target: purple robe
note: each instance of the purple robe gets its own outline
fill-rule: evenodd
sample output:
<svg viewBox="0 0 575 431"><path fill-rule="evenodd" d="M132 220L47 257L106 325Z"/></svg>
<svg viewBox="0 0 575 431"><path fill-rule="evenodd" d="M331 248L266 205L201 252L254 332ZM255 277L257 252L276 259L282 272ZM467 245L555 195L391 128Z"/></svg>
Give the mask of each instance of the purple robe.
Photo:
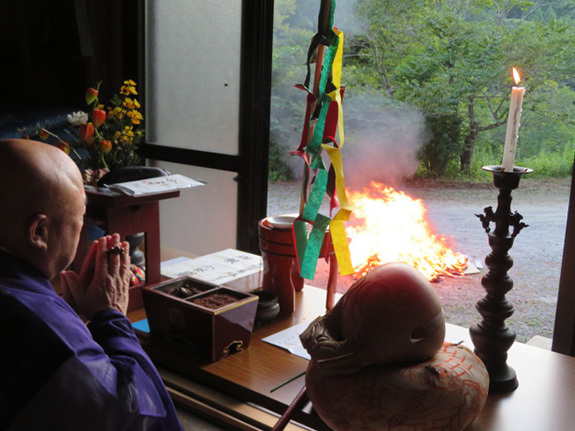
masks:
<svg viewBox="0 0 575 431"><path fill-rule="evenodd" d="M29 264L0 250L0 429L19 430L171 430L181 430L173 404L155 367L141 346L128 319L118 311L110 310L97 313L87 327L66 302L56 294L47 278Z"/></svg>

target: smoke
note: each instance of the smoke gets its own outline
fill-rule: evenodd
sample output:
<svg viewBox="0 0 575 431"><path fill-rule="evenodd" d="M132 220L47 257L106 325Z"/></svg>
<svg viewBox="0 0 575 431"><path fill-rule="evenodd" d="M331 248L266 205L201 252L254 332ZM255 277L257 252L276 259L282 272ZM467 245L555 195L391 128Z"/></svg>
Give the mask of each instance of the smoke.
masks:
<svg viewBox="0 0 575 431"><path fill-rule="evenodd" d="M345 1L337 1L334 17L334 26L338 28L345 33L346 36L354 34L363 34L367 31L368 27L367 21L356 14L356 10L357 0L347 0Z"/></svg>
<svg viewBox="0 0 575 431"><path fill-rule="evenodd" d="M344 108L345 144L342 150L345 175L346 179L346 186L352 189L359 189L365 187L373 180L393 186L398 184L402 180L415 174L419 166L418 157L418 151L426 141L427 137L423 115L410 106L393 104L382 95L374 93L353 95L347 92L343 104Z"/></svg>
<svg viewBox="0 0 575 431"><path fill-rule="evenodd" d="M400 181L413 175L419 167L418 152L429 138L425 128L424 117L416 108L400 104L387 98L381 93L374 92L366 93L358 93L348 90L343 101L346 142L342 152L347 187L358 189L365 187L372 179L392 186L397 185ZM337 1L334 23L348 36L356 34L365 34L368 30L368 22L356 13L357 0ZM341 82L345 86L345 63Z"/></svg>

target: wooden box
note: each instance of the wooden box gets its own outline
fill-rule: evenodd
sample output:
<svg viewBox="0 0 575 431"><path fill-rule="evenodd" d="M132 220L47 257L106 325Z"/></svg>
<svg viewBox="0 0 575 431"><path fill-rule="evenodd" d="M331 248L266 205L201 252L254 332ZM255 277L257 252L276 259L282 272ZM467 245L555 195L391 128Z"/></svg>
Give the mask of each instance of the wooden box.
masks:
<svg viewBox="0 0 575 431"><path fill-rule="evenodd" d="M213 362L232 353L246 349L249 345L250 337L254 324L258 300L257 296L187 277L182 277L142 288L143 301L152 336L164 338L168 342L183 342L198 353L203 358Z"/></svg>

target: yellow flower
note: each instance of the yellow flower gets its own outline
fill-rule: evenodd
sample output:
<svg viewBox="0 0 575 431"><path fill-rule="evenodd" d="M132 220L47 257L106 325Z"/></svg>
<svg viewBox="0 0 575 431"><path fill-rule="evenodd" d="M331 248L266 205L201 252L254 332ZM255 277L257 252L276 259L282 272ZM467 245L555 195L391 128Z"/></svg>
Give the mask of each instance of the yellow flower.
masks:
<svg viewBox="0 0 575 431"><path fill-rule="evenodd" d="M122 111L120 107L116 107L112 109L111 109L108 114L108 118L110 118L110 119L118 116L121 112Z"/></svg>
<svg viewBox="0 0 575 431"><path fill-rule="evenodd" d="M134 109L139 108L139 104L138 102L130 98L126 97L123 103L123 106L129 109ZM137 104L138 106L135 105Z"/></svg>
<svg viewBox="0 0 575 431"><path fill-rule="evenodd" d="M120 143L124 144L125 145L131 145L133 142L135 134L132 126L125 126L123 130L119 139Z"/></svg>
<svg viewBox="0 0 575 431"><path fill-rule="evenodd" d="M131 119L132 124L137 125L141 123L141 120L143 120L143 116L142 115L139 111L135 110L134 110L127 112L127 116Z"/></svg>
<svg viewBox="0 0 575 431"><path fill-rule="evenodd" d="M81 155L76 152L75 146L81 146L88 150L89 155L84 162L87 169L113 168L138 162L135 145L140 142L145 133L141 128L144 120L143 115L140 111L141 106L137 99L137 85L135 81L130 79L123 81L119 91L110 100L109 106L98 101L98 94L100 83L87 90L86 95L89 112L79 112L69 115L70 124L79 128L79 135L73 145L69 145L48 130L39 130L39 137L44 138L51 135L60 140L58 146L65 152L74 151L75 158L82 159Z"/></svg>
<svg viewBox="0 0 575 431"><path fill-rule="evenodd" d="M136 95L138 94L135 87L136 83L132 80L126 80L120 90L120 94L127 96L133 94L131 95Z"/></svg>

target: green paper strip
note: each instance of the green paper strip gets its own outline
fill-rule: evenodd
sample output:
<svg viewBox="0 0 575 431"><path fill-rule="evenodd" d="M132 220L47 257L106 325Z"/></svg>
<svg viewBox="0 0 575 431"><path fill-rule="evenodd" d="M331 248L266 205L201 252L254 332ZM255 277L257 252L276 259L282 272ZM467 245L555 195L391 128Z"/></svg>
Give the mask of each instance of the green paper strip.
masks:
<svg viewBox="0 0 575 431"><path fill-rule="evenodd" d="M320 78L318 104L321 106L320 111L311 141L306 148L306 150L317 154L323 138L328 110L332 100L325 92L326 86L331 75L333 63L336 55L339 42L339 37L332 31L331 43L325 59L324 64Z"/></svg>
<svg viewBox="0 0 575 431"><path fill-rule="evenodd" d="M316 268L326 231L331 219L319 213L317 216L305 249L304 258L300 268L300 274L302 278L313 279L315 274Z"/></svg>
<svg viewBox="0 0 575 431"><path fill-rule="evenodd" d="M318 29L320 32L329 29L333 28L334 14L335 9L336 3L335 5L335 0L332 0L328 2L324 1L321 1L320 6L318 17ZM322 19L325 13L325 6L329 6L330 9L327 11L328 19L326 23L325 22L326 27L322 29L322 23L323 25Z"/></svg>
<svg viewBox="0 0 575 431"><path fill-rule="evenodd" d="M293 226L293 232L295 240L295 244L297 256L298 267L301 276L301 267L304 259L306 246L308 241L307 238L307 231L306 222L300 219L295 219Z"/></svg>
<svg viewBox="0 0 575 431"><path fill-rule="evenodd" d="M320 207L327 190L328 174L321 155L321 148L327 115L331 99L326 93L326 89L329 85L332 92L332 68L338 49L340 38L333 29L333 25L335 9L335 0L331 0L327 27L329 31L325 34L320 33L327 30L318 27L320 32L314 36L308 50L307 71L304 87L309 90L312 58L319 44L327 40L329 45L323 64L318 87L317 104L319 111L317 119L312 117L316 114L311 112L311 117L306 120L310 122L316 121L312 136L304 151L310 156L310 165L308 169L318 170L311 191L305 202L305 206L301 215L294 223L293 231L295 240L299 266L301 276L308 279L313 279L321 249L328 226L331 222L330 218L318 213ZM307 232L307 222L311 223L313 227L308 239ZM320 19L326 11L320 10ZM337 224L336 231L341 227Z"/></svg>
<svg viewBox="0 0 575 431"><path fill-rule="evenodd" d="M309 152L315 154L319 154L321 151L321 145L325 128L325 125L330 102L331 102L331 98L325 95L320 98L321 102L321 108L319 116L315 125L314 132L312 138L310 142L306 148L306 152Z"/></svg>
<svg viewBox="0 0 575 431"><path fill-rule="evenodd" d="M314 221L316 217L324 197L326 189L328 176L326 169L320 169L315 178L313 185L303 212L301 217L307 221Z"/></svg>
<svg viewBox="0 0 575 431"><path fill-rule="evenodd" d="M325 57L324 61L324 67L321 74L320 78L319 87L319 93L321 94L325 93L326 86L331 75L331 71L334 60L336 55L339 42L339 38L335 32L331 31L330 34L330 42L329 49ZM327 69L325 66L327 64Z"/></svg>
<svg viewBox="0 0 575 431"><path fill-rule="evenodd" d="M333 28L335 11L336 7L336 0L332 0L331 3L330 14L329 19L329 23L328 25L330 29Z"/></svg>
<svg viewBox="0 0 575 431"><path fill-rule="evenodd" d="M321 155L321 153L312 156L309 167L310 170L326 170L326 167L323 159Z"/></svg>

